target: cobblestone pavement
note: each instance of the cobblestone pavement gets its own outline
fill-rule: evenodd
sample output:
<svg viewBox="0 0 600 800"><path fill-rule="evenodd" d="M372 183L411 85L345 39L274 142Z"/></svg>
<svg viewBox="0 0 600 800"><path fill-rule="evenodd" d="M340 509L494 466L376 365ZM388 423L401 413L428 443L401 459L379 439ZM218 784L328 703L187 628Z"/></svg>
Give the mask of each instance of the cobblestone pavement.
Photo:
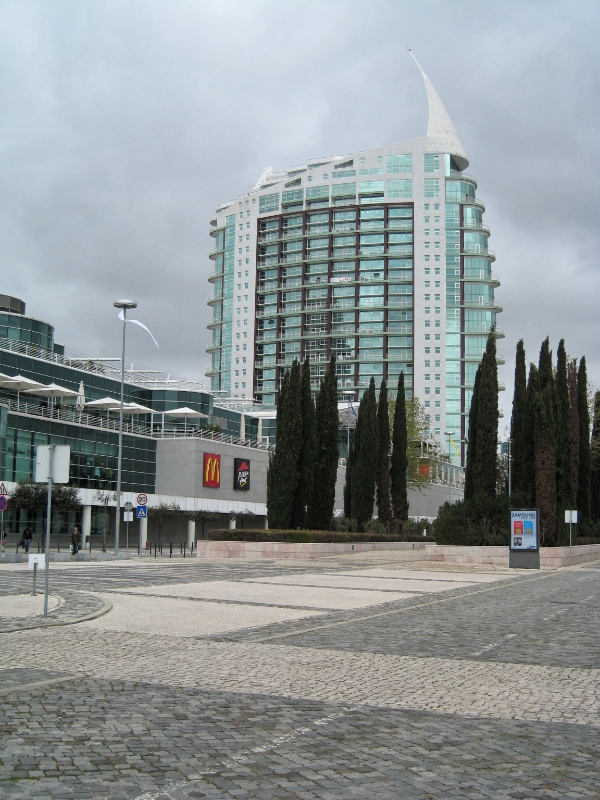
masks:
<svg viewBox="0 0 600 800"><path fill-rule="evenodd" d="M0 776L2 797L30 799L181 800L188 798L419 798L600 798L598 760L600 737L598 601L600 597L600 569L595 565L551 572L510 575L505 570L441 569L392 559L338 559L314 563L200 563L183 567L135 565L57 570L53 577L56 594L82 586L125 603L172 583L181 598L187 584L229 580L281 585L281 605L293 601L293 586L338 586L340 592L372 592L374 572L387 581L412 581L420 571L423 587L404 599L330 612L208 636L171 635L107 629L111 615L77 625L22 631L0 635ZM2 592L19 592L23 573L0 572ZM211 613L222 614L242 607L221 600ZM456 588L437 591L444 580Z"/></svg>
<svg viewBox="0 0 600 800"><path fill-rule="evenodd" d="M52 599L58 599L59 603L53 607L49 606L49 612L47 618L39 614L33 615L8 617L0 614L0 634L21 630L71 624L101 613L110 608L110 601L93 594L81 591L73 591L66 589L60 589L60 597L51 594ZM3 595L12 594L16 596L22 596L21 592L15 591L14 593L4 592ZM42 592L37 594L42 601L42 615L43 613L43 587Z"/></svg>

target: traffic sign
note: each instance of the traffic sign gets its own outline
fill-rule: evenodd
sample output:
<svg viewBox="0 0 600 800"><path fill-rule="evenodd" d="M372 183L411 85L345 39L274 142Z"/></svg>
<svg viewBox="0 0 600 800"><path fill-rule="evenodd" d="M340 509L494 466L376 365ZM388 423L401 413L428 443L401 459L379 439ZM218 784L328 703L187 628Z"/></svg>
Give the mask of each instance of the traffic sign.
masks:
<svg viewBox="0 0 600 800"><path fill-rule="evenodd" d="M148 497L146 493L139 493L137 496L137 506L146 506L148 501Z"/></svg>
<svg viewBox="0 0 600 800"><path fill-rule="evenodd" d="M123 517L124 515L124 522L132 522L133 520L133 511L125 511Z"/></svg>
<svg viewBox="0 0 600 800"><path fill-rule="evenodd" d="M4 483L0 483L0 496L4 496L8 495L8 491Z"/></svg>
<svg viewBox="0 0 600 800"><path fill-rule="evenodd" d="M138 505L136 511L136 516L138 519L147 518L147 505L143 504L145 505Z"/></svg>
<svg viewBox="0 0 600 800"><path fill-rule="evenodd" d="M124 505L123 507L126 512L131 512L133 509L134 508L133 503L132 503L129 501L127 501Z"/></svg>
<svg viewBox="0 0 600 800"><path fill-rule="evenodd" d="M6 496L4 495L0 495L0 512L2 512L6 510L8 505L8 500Z"/></svg>

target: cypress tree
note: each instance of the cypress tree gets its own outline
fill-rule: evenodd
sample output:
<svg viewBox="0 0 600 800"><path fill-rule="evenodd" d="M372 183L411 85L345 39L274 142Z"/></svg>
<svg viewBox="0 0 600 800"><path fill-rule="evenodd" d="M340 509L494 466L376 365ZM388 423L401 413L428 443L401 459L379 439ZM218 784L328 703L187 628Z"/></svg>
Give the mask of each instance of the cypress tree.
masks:
<svg viewBox="0 0 600 800"><path fill-rule="evenodd" d="M316 441L316 412L310 384L310 366L308 357L303 366L300 390L301 417L302 421L301 446L298 463L298 483L294 503L292 518L292 528L305 528L307 524L307 509L313 486L314 468Z"/></svg>
<svg viewBox="0 0 600 800"><path fill-rule="evenodd" d="M540 511L540 517L541 543L549 547L556 543L556 454L554 408L554 395L552 383L547 382L544 389L539 388L535 393L534 416L535 474L536 503Z"/></svg>
<svg viewBox="0 0 600 800"><path fill-rule="evenodd" d="M498 435L499 410L498 405L498 387L495 332L492 328L488 337L486 348L481 365L481 374L478 395L476 445L476 457L473 463L473 487L475 494L480 492L492 497L496 496Z"/></svg>
<svg viewBox="0 0 600 800"><path fill-rule="evenodd" d="M591 454L591 519L594 521L600 520L600 391L596 391L594 399L594 408L592 434L590 450Z"/></svg>
<svg viewBox="0 0 600 800"><path fill-rule="evenodd" d="M477 456L477 430L478 402L482 368L479 364L476 374L469 413L467 441L467 454L465 472L464 499L469 500L474 496L475 492L474 475L475 463Z"/></svg>
<svg viewBox="0 0 600 800"><path fill-rule="evenodd" d="M577 380L578 390L577 400L579 420L579 458L578 507L583 521L589 521L591 512L591 464L590 441L590 424L587 391L586 359L584 355L580 361Z"/></svg>
<svg viewBox="0 0 600 800"><path fill-rule="evenodd" d="M522 454L523 454L520 491L522 502L527 506L531 507L535 506L535 459L534 436L534 422L535 410L539 388L539 378L538 371L534 364L530 364L528 380L524 424L522 434Z"/></svg>
<svg viewBox="0 0 600 800"><path fill-rule="evenodd" d="M377 409L374 378L371 378L369 387L362 397L359 410L357 428L360 424L359 440L358 447L355 443L355 461L352 479L352 494L351 503L352 515L356 520L360 530L364 530L366 523L372 519L378 461Z"/></svg>
<svg viewBox="0 0 600 800"><path fill-rule="evenodd" d="M270 458L267 477L267 510L269 527L277 529L287 529L291 526L294 501L298 484L298 464L301 446L302 426L300 399L300 370L298 362L294 360L291 370L283 378L280 389L277 410L275 451Z"/></svg>
<svg viewBox="0 0 600 800"><path fill-rule="evenodd" d="M400 372L394 413L393 426L392 451L390 476L391 482L391 496L394 520L403 523L408 520L408 512L409 506L407 492L408 466L407 449L408 443L407 438L406 405L404 383L404 373Z"/></svg>
<svg viewBox="0 0 600 800"><path fill-rule="evenodd" d="M549 336L542 343L540 351L538 371L541 392L543 392L548 384L553 384L552 353L549 347Z"/></svg>
<svg viewBox="0 0 600 800"><path fill-rule="evenodd" d="M512 490L517 494L522 494L522 479L524 452L524 427L527 397L527 380L525 350L523 340L517 342L516 355L514 391L511 421L511 434L512 478Z"/></svg>
<svg viewBox="0 0 600 800"><path fill-rule="evenodd" d="M571 489L570 508L575 510L578 506L579 476L579 464L580 450L579 446L580 436L579 419L577 366L576 359L569 362L567 370L569 390L569 396L570 414L569 423L570 445L571 467Z"/></svg>
<svg viewBox="0 0 600 800"><path fill-rule="evenodd" d="M390 493L390 436L389 411L387 385L384 378L381 383L377 411L378 451L377 476L377 496L378 520L389 529L392 519L392 513Z"/></svg>
<svg viewBox="0 0 600 800"><path fill-rule="evenodd" d="M335 369L335 356L332 356L329 366L318 395L316 405L316 441L313 488L308 508L308 526L314 530L330 530L333 515L339 451L339 420L337 404L337 381Z"/></svg>
<svg viewBox="0 0 600 800"><path fill-rule="evenodd" d="M561 339L558 348L555 387L556 385L556 451L557 469L556 484L557 506L557 531L564 531L564 510L571 507L569 504L572 496L571 479L571 464L569 426L570 415L568 382L567 373L567 358L565 348L564 339ZM560 543L562 536L557 536L557 542Z"/></svg>

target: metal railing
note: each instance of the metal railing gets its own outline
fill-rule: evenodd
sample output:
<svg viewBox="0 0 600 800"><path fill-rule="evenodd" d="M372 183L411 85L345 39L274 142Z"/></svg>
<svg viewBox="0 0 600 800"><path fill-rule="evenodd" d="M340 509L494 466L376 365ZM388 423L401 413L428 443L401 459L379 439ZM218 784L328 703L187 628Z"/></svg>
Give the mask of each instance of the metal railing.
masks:
<svg viewBox="0 0 600 800"><path fill-rule="evenodd" d="M187 424L174 424L170 422L163 426L162 421L162 412L153 412L154 421L150 424L123 420L123 430L125 434L142 436L148 438L199 438L267 450L269 446L228 434L191 426ZM47 407L32 403L3 398L0 402L9 412L46 419L53 421L101 429L117 433L119 429L118 415L108 412L104 415L82 411L68 407ZM151 414L140 415L148 418ZM158 416L161 422L155 422Z"/></svg>

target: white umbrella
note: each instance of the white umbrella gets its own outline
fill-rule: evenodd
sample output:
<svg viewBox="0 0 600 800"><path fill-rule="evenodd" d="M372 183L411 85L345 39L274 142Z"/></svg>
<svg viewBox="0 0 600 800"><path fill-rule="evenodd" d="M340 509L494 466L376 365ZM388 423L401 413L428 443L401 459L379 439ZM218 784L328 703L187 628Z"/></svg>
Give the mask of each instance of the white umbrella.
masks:
<svg viewBox="0 0 600 800"><path fill-rule="evenodd" d="M51 400L51 412L53 409L54 398L61 397L77 397L78 393L70 389L58 385L52 382L51 384L37 388L32 388L23 390L31 394L38 395L45 397L49 397Z"/></svg>
<svg viewBox="0 0 600 800"><path fill-rule="evenodd" d="M19 403L20 397L20 391L40 387L43 385L39 382L28 378L19 374L20 375L3 377L0 381L0 386L6 388L10 388L17 391L17 403Z"/></svg>
<svg viewBox="0 0 600 800"><path fill-rule="evenodd" d="M79 387L77 395L76 407L79 412L83 411L85 404L85 394L83 381L80 381Z"/></svg>
<svg viewBox="0 0 600 800"><path fill-rule="evenodd" d="M152 414L154 413L153 409L147 407L137 403L133 402L129 403L124 403L124 411L127 411L127 413L140 414Z"/></svg>
<svg viewBox="0 0 600 800"><path fill-rule="evenodd" d="M114 398L109 397L105 397L100 399L86 402L84 406L88 407L102 409L114 409L120 407L120 401Z"/></svg>
<svg viewBox="0 0 600 800"><path fill-rule="evenodd" d="M108 397L103 398L87 402L86 407L94 409L107 409L107 428L108 426L109 416L111 410L117 410L120 406L120 401L114 398Z"/></svg>
<svg viewBox="0 0 600 800"><path fill-rule="evenodd" d="M163 436L164 434L164 416L183 417L184 419L184 432L187 432L187 418L208 418L208 415L190 408L188 407L183 407L163 412Z"/></svg>
<svg viewBox="0 0 600 800"><path fill-rule="evenodd" d="M166 416L183 417L203 417L207 419L208 415L190 408L188 407L183 407L176 409L163 412Z"/></svg>

